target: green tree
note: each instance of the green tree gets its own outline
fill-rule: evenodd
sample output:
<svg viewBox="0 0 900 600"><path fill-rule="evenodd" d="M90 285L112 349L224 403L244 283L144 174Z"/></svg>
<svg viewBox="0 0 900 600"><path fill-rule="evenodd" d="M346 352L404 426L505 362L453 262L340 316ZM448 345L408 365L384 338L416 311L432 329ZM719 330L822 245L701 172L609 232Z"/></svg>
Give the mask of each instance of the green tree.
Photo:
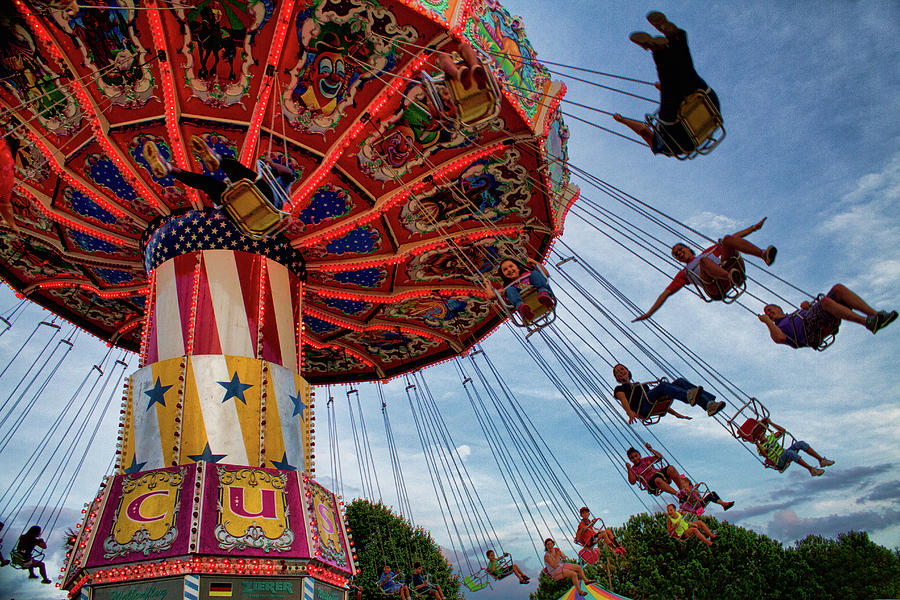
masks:
<svg viewBox="0 0 900 600"><path fill-rule="evenodd" d="M385 563L390 564L395 571L403 573L408 583L411 579L414 562L421 562L432 583L440 585L447 600L463 600L459 590L460 580L453 573L450 565L441 553L439 545L434 541L428 531L420 527L414 527L381 503L374 504L362 499L356 499L346 507L347 521L354 541L360 572L356 581L362 589L363 600L384 600L386 596L377 589L377 581L382 572Z"/></svg>
<svg viewBox="0 0 900 600"><path fill-rule="evenodd" d="M797 543L788 553L794 555L816 573L816 581L821 591L820 597L868 600L875 598L900 598L900 556L896 550L892 551L876 544L870 540L866 532L851 532L840 534L835 540L812 535Z"/></svg>
<svg viewBox="0 0 900 600"><path fill-rule="evenodd" d="M643 513L631 517L623 527L613 529L614 536L626 549L625 555L616 558L606 550L598 565L585 568L586 575L618 594L638 600L719 600L756 598L793 600L897 598L900 591L900 554L872 543L864 532L843 534L835 540L812 536L787 549L778 542L756 532L708 517L703 518L717 536L712 549L695 539L680 541L667 535L664 514L650 515ZM538 590L531 595L531 600L555 600L571 587L568 581L554 582L542 574Z"/></svg>

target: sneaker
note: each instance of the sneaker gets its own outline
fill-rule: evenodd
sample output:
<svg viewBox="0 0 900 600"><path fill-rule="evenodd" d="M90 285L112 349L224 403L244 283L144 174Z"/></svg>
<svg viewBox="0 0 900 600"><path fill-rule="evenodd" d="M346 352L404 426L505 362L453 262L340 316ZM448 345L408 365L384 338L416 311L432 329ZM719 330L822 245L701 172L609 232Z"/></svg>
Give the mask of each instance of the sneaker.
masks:
<svg viewBox="0 0 900 600"><path fill-rule="evenodd" d="M538 298L539 302L549 310L553 309L555 302L552 295L547 292L538 292Z"/></svg>
<svg viewBox="0 0 900 600"><path fill-rule="evenodd" d="M824 458L819 461L819 463L820 467L824 468L832 465L835 464L835 461L830 459Z"/></svg>
<svg viewBox="0 0 900 600"><path fill-rule="evenodd" d="M774 263L777 253L777 248L773 246L768 246L764 251L763 259L766 265L770 266Z"/></svg>
<svg viewBox="0 0 900 600"><path fill-rule="evenodd" d="M697 386L686 391L686 398L688 403L693 407L696 403L697 398L702 392L702 386Z"/></svg>
<svg viewBox="0 0 900 600"><path fill-rule="evenodd" d="M527 322L531 322L534 318L534 314L531 308L526 304L522 302L516 309L520 316Z"/></svg>
<svg viewBox="0 0 900 600"><path fill-rule="evenodd" d="M161 157L158 147L154 142L146 142L143 147L142 152L143 156L151 170L152 174L158 179L166 177L171 170L171 166Z"/></svg>
<svg viewBox="0 0 900 600"><path fill-rule="evenodd" d="M711 417L715 415L725 407L726 403L723 401L719 401L717 402L710 402L707 407L707 414Z"/></svg>
<svg viewBox="0 0 900 600"><path fill-rule="evenodd" d="M523 585L530 583L530 579L528 577L524 577L526 578L520 580L519 583Z"/></svg>
<svg viewBox="0 0 900 600"><path fill-rule="evenodd" d="M219 158L209 147L203 139L203 138L198 135L191 136L190 144L191 148L199 157L205 169L210 172L215 171L219 168Z"/></svg>
<svg viewBox="0 0 900 600"><path fill-rule="evenodd" d="M811 476L815 477L823 475L825 471L821 468L817 468L813 467L810 470Z"/></svg>
<svg viewBox="0 0 900 600"><path fill-rule="evenodd" d="M866 319L866 328L875 333L885 327L897 319L898 315L897 311L878 311L875 315Z"/></svg>
<svg viewBox="0 0 900 600"><path fill-rule="evenodd" d="M46 578L41 581L42 584L50 584L53 582L49 579L46 579Z"/></svg>
<svg viewBox="0 0 900 600"><path fill-rule="evenodd" d="M676 25L668 21L667 17L661 11L651 11L646 16L647 21L658 30L665 35L670 35L676 33L678 29Z"/></svg>
<svg viewBox="0 0 900 600"><path fill-rule="evenodd" d="M637 45L646 50L660 49L666 46L668 42L665 38L659 37L654 37L645 32L632 32L629 37L630 40Z"/></svg>
<svg viewBox="0 0 900 600"><path fill-rule="evenodd" d="M728 501L730 502L725 502L723 505L723 510L726 511L733 507L735 503L734 501Z"/></svg>

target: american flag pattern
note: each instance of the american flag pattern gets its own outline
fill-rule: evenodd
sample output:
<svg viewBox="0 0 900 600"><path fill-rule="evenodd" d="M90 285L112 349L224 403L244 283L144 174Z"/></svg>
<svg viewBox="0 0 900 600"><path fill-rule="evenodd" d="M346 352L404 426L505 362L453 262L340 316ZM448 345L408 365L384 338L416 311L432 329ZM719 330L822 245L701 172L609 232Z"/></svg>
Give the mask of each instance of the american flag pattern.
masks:
<svg viewBox="0 0 900 600"><path fill-rule="evenodd" d="M147 364L184 355L228 355L258 358L279 364L293 371L299 371L298 358L299 341L297 323L300 315L301 289L298 277L281 264L263 255L231 250L204 250L180 255L159 265L154 275L148 329L142 354Z"/></svg>

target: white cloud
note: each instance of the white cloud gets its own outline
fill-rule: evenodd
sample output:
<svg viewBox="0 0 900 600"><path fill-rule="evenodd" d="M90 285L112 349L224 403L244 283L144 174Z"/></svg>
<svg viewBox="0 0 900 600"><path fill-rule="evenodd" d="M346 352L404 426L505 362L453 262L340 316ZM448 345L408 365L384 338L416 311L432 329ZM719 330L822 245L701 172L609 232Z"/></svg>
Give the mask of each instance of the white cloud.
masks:
<svg viewBox="0 0 900 600"><path fill-rule="evenodd" d="M685 224L692 228L696 229L711 237L715 238L732 233L740 228L740 226L737 221L725 215L706 211L690 217L686 219Z"/></svg>
<svg viewBox="0 0 900 600"><path fill-rule="evenodd" d="M900 199L900 152L897 152L880 171L860 176L853 188L843 196L833 213L828 216L818 228L825 240L838 247L838 258L834 266L848 276L854 285L870 291L880 298L892 298L900 283L900 245L896 242L900 236L900 213L897 209L897 204Z"/></svg>

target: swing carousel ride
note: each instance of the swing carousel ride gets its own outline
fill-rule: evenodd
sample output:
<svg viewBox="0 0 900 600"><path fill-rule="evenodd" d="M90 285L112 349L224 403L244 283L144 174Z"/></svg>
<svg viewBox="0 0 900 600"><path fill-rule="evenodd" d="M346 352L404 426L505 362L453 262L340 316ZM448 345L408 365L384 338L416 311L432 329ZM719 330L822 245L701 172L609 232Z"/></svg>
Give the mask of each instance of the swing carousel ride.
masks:
<svg viewBox="0 0 900 600"><path fill-rule="evenodd" d="M557 107L565 89L539 64L519 22L496 2L461 0L255 0L247 1L59 3L15 0L0 18L4 46L0 58L2 120L16 185L2 207L0 275L18 294L106 342L140 356L139 369L126 378L115 470L89 505L63 572L62 585L72 597L91 589L93 599L146 582L207 595L212 575L300 578L304 587L342 590L356 566L337 497L312 479L314 423L310 385L387 379L463 354L507 317L483 291L482 276L504 258L544 260L577 194L565 168L567 131ZM247 236L248 213L234 217L170 175L156 176L143 151L149 142L176 168L223 178L207 168L191 141L197 138L220 155L251 166L261 159L288 167L296 176L273 229ZM446 55L465 71L465 48L476 48L480 76L456 81L435 58Z"/></svg>
<svg viewBox="0 0 900 600"><path fill-rule="evenodd" d="M22 301L0 316L0 336L13 325L29 300L54 314L37 324L9 364L49 332L49 340L17 384L3 367L10 396L0 402L0 452L6 449L84 330L111 348L73 392L0 498L0 520L53 528L86 455L133 353L139 368L125 378L115 455L71 542L59 584L71 596L106 600L160 586L183 598L246 597L275 585L304 597L343 598L360 580L360 561L343 516L343 481L333 384L347 384L347 408L364 497L376 502L382 497L363 414L360 381L378 394L400 515L414 521L382 383L404 378L406 400L457 567L472 592L493 584L481 558L490 549L511 564L422 371L448 361L459 376L460 405L472 407L471 429L483 437L539 561L543 551L532 538L554 537L571 546L573 517L591 508L480 341L503 323L561 403L567 404L620 478L648 512L675 500L685 524L701 517L710 502L730 507L707 482L691 473L653 432L684 416L670 408L677 396L698 419L717 425L764 468L785 471L781 455L796 439L767 406L651 318L561 237L565 220L576 218L599 241L616 245L668 278L685 266L670 253L673 241L701 250L716 241L569 161L564 116L606 129L562 110L568 106L615 114L567 100L557 75L588 83L585 72L650 87L655 83L538 61L521 23L494 0L228 0L65 3L15 0L0 15L0 123L0 274ZM728 305L758 313L746 300L815 298L751 260L740 263L732 290L718 290ZM712 150L724 134L717 106L690 95L679 108L680 139L703 152L670 152L685 161ZM332 491L316 481L314 386L325 391ZM585 520L609 547L573 547L585 564L625 552L600 520ZM523 276L522 268L533 268L521 299L488 285ZM45 458L42 448L62 434L74 441ZM660 120L649 114L633 128L652 135ZM656 468L622 470L627 454ZM710 288L694 280L693 294L711 303ZM672 486L653 484L654 470L672 474ZM56 469L45 495L36 498L50 464ZM595 83L655 106L657 99ZM22 516L26 501L53 511ZM395 548L383 561L414 562Z"/></svg>

